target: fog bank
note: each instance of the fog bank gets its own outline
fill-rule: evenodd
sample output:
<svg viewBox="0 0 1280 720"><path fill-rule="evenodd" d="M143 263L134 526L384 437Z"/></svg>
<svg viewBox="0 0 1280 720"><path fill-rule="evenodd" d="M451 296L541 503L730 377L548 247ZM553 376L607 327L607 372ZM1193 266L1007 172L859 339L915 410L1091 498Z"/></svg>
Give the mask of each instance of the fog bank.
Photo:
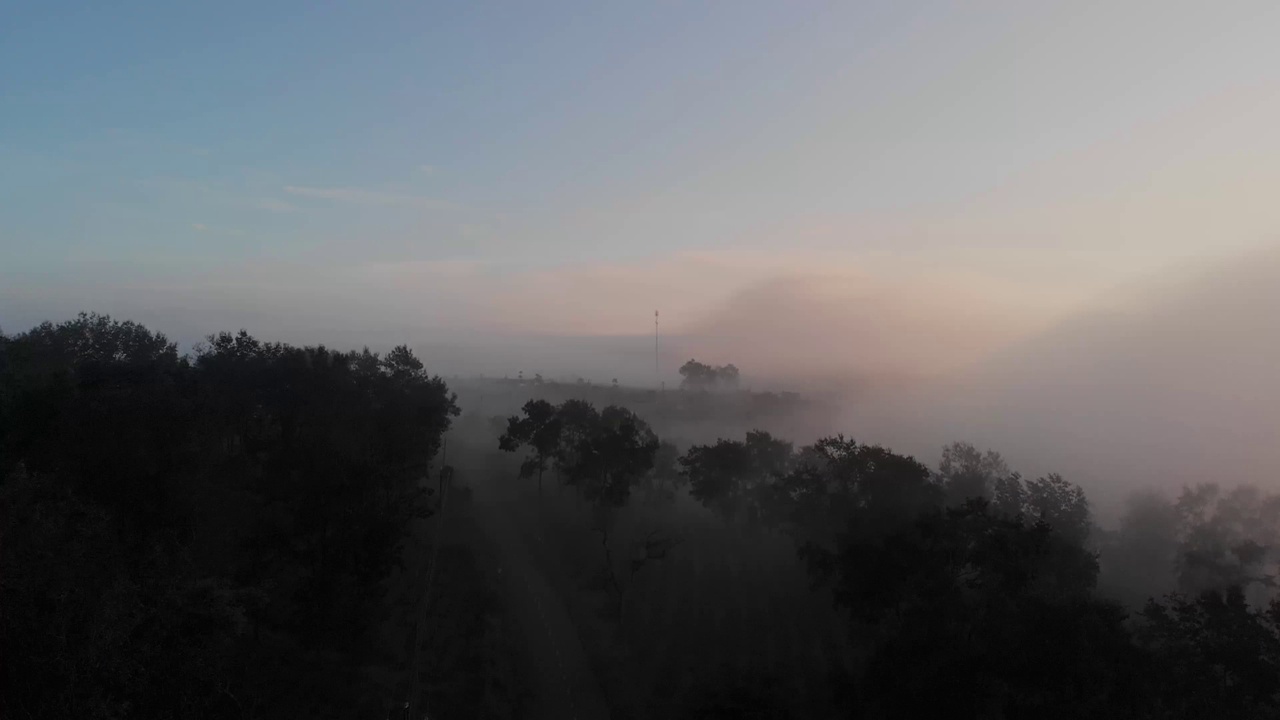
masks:
<svg viewBox="0 0 1280 720"><path fill-rule="evenodd" d="M894 387L848 403L847 427L933 461L941 442L962 438L1000 450L1018 467L1029 473L1056 470L1073 476L1104 506L1136 485L1170 487L1192 482L1253 483L1275 489L1280 471L1280 273L1280 250L1271 249L1187 275L1125 290L1111 306L1079 314L987 358L969 371L910 388Z"/></svg>

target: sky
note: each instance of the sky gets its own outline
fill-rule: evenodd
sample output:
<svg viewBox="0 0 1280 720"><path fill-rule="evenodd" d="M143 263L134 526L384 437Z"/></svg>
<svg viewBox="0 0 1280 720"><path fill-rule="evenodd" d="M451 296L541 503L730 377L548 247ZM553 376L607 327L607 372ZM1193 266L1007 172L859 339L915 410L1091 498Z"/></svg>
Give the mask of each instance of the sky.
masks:
<svg viewBox="0 0 1280 720"><path fill-rule="evenodd" d="M136 319L185 341L239 326L273 339L351 344L496 342L518 336L638 336L650 333L655 308L672 334L719 336L713 360L781 367L780 346L808 356L827 346L831 326L847 337L870 331L843 310L899 319L869 342L844 344L842 363L874 344L874 367L936 372L1024 339L1081 310L1122 297L1124 289L1273 245L1280 222L1280 42L1280 5L1273 2L942 2L330 3L0 2L0 328L11 331L88 309ZM784 345L759 338L801 327ZM955 352L924 352L942 340Z"/></svg>

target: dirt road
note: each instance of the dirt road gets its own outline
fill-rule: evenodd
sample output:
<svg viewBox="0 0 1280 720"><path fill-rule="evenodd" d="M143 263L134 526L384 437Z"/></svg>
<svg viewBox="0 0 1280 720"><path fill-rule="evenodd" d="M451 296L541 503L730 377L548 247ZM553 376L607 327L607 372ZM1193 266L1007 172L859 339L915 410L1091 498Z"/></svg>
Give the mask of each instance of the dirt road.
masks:
<svg viewBox="0 0 1280 720"><path fill-rule="evenodd" d="M552 720L602 720L610 717L609 709L595 680L585 651L567 611L550 584L538 569L524 539L500 504L477 503L474 510L476 521L492 543L501 567L500 584L510 609L521 628L537 695L533 700L531 717Z"/></svg>

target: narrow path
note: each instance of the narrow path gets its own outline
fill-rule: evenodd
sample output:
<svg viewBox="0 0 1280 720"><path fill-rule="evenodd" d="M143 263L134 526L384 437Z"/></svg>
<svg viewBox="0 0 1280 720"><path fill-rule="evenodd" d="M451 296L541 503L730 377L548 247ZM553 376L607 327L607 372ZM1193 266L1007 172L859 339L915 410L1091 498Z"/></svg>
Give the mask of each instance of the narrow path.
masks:
<svg viewBox="0 0 1280 720"><path fill-rule="evenodd" d="M501 506L477 503L474 517L493 544L501 563L502 590L508 599L509 607L520 625L528 655L532 660L532 672L537 695L533 702L532 717L553 720L602 720L610 717L607 704L595 680L585 651L566 609L550 584L538 569L525 542Z"/></svg>

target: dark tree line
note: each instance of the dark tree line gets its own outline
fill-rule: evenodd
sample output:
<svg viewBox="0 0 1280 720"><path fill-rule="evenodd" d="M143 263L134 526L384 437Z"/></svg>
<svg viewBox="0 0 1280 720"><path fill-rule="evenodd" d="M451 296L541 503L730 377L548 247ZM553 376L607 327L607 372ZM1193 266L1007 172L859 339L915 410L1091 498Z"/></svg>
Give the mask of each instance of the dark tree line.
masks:
<svg viewBox="0 0 1280 720"><path fill-rule="evenodd" d="M189 355L142 326L93 314L0 339L0 717L205 717L260 718L377 713L360 667L373 659L375 627L389 614L385 582L399 564L412 521L432 513L430 467L458 410L453 394L404 346L383 355L261 342L245 333L215 335ZM613 517L635 497L660 508L684 492L736 529L789 536L816 585L827 591L845 618L852 672L835 678L847 716L857 718L1268 718L1280 716L1280 604L1274 598L1280 539L1280 497L1252 488L1189 487L1177 499L1137 496L1114 531L1096 527L1084 491L1057 475L1024 480L997 455L961 443L948 447L937 470L879 446L835 435L799 448L764 431L679 451L626 407L532 401L497 429L501 450L526 452L518 474L540 485L548 472L585 502L600 536L621 616L624 596L609 549ZM739 716L773 702L768 679L731 678L697 698L699 714ZM646 537L632 549L632 572L675 546L671 537ZM1127 605L1109 598L1128 587Z"/></svg>
<svg viewBox="0 0 1280 720"><path fill-rule="evenodd" d="M1224 494L1213 485L1187 489L1168 513L1170 538L1156 554L1178 580L1163 599L1150 598L1134 612L1100 593L1098 536L1084 491L1055 474L1029 481L1009 471L999 455L958 443L947 448L937 473L906 456L836 435L797 450L766 433L752 432L744 439L692 447L678 460L692 497L731 523L772 529L791 535L817 584L828 589L849 620L850 645L857 653L854 676L839 679L850 717L1063 718L1086 717L1142 718L1275 717L1280 715L1280 606L1267 592L1246 603L1249 588L1272 587L1280 500L1247 488ZM1102 550L1123 556L1124 540L1114 540ZM1151 557L1152 541L1137 547Z"/></svg>
<svg viewBox="0 0 1280 720"><path fill-rule="evenodd" d="M174 344L138 324L83 314L75 320L0 338L0 577L1 716L34 718L197 717L260 718L351 713L367 695L357 669L370 653L370 629L384 614L383 582L398 563L410 521L431 512L422 481L457 408L448 389L403 346L385 355L260 342L245 333L214 335L190 357L179 354Z"/></svg>
<svg viewBox="0 0 1280 720"><path fill-rule="evenodd" d="M1028 480L1009 470L1000 456L960 442L945 448L938 471L884 448L835 435L800 449L763 431L690 448L682 455L652 436L638 418L625 434L634 439L590 454L585 438L600 437L601 418L620 409L596 413L588 404L572 400L557 406L531 401L499 441L507 451L527 445L526 478L551 462L571 484L617 482L604 507L625 504L631 488L663 488L666 501L680 489L733 526L790 535L817 586L826 588L847 619L855 672L836 679L849 717L1066 718L1265 718L1280 715L1280 604L1273 599L1276 542L1280 537L1280 499L1247 487L1226 494L1211 484L1188 489L1172 504L1149 498L1135 505L1116 532L1096 527L1084 491L1056 474ZM1172 582L1131 608L1098 590L1102 557L1149 566L1162 566ZM704 699L701 713L740 712L756 690L733 682ZM639 449L634 471L610 477L602 468L626 465L624 447ZM667 458L653 462L661 447Z"/></svg>

